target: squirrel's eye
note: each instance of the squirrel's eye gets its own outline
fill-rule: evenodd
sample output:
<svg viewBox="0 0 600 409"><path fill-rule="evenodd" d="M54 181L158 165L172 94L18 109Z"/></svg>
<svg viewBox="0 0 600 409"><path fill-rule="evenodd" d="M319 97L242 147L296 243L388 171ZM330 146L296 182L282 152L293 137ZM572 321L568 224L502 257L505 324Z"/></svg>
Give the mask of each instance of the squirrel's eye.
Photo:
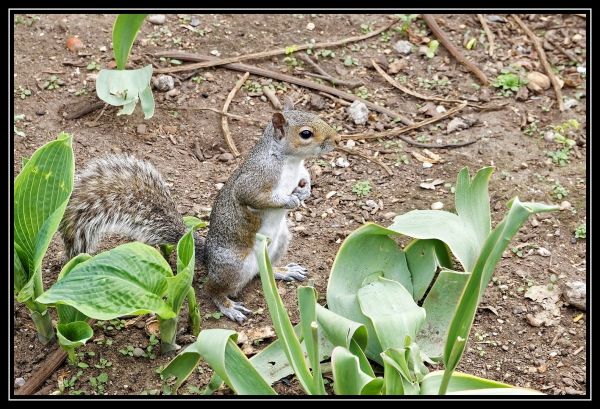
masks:
<svg viewBox="0 0 600 409"><path fill-rule="evenodd" d="M313 133L309 130L302 130L300 133L301 138L306 139L308 139L312 137L313 135Z"/></svg>

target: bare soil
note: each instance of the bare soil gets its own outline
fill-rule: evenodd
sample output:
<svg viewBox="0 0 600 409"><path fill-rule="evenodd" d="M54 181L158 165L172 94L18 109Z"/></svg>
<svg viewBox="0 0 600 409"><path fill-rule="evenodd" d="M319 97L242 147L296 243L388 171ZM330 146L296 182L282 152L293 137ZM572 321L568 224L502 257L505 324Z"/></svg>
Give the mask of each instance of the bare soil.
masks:
<svg viewBox="0 0 600 409"><path fill-rule="evenodd" d="M496 87L484 87L441 46L431 60L416 50L432 36L420 18L410 24L410 34L394 30L368 40L333 49L334 57L321 56L318 64L336 77L363 81L369 99L419 121L429 117L421 109L427 102L402 93L383 80L370 64L371 57L407 62L392 76L422 94L465 99L480 104L509 103L497 111L468 107L456 115L407 134L413 140L430 143L447 143L483 138L471 145L454 149L430 149L443 159L427 169L411 152L424 154L422 149L393 138L360 142L352 149L376 156L394 171L389 177L378 164L339 152L308 162L321 168L306 206L289 215L295 237L284 262L298 262L309 268L311 280L324 298L330 268L342 240L366 220L389 226L392 216L416 209L427 209L435 202L442 202L445 210L454 210L452 189L458 171L466 165L473 172L487 164L496 167L489 189L494 224L503 218L508 200L517 195L521 200L556 203L568 200L571 208L529 220L510 245L519 248L505 253L484 298L459 370L555 395L586 394L586 313L559 301L560 318L550 326L532 327L526 315L539 313L541 306L523 296L528 287L586 280L586 240L574 238L575 229L586 222L586 78L575 69L586 64L586 19L575 15L526 15L523 20L540 36L545 36L582 62L574 63L558 47L547 44L546 54L563 79L570 78L561 92L577 104L560 113L552 88L537 94L502 96ZM111 34L114 15L17 15L14 24L14 113L26 115L16 126L25 136L14 135L14 175L21 169L21 160L63 131L73 134L76 169L81 169L88 160L108 153L123 152L151 161L167 179L180 213L207 217L218 190L216 185L225 181L263 132L261 126L229 119L231 133L243 157L223 162L221 154L227 151L217 113L192 109L196 107L220 108L241 73L221 68L208 68L183 81L176 79L176 95L170 96L155 90L156 110L154 117L146 121L138 107L132 116L117 116L113 107L71 121L62 116L93 100L95 92L93 62L106 69L112 61ZM321 42L358 35L369 26L374 29L390 22L392 15L299 15L167 15L165 25L144 24L132 51L133 68L152 62L161 67L169 64L151 56L155 52L169 50L232 56L312 41ZM158 393L162 384L155 370L169 361L154 348L155 359L125 356L118 351L129 346L145 348L149 342L144 318L117 330L114 324L95 325L95 339L80 349L89 368L75 368L66 363L46 381L39 394L57 394L59 380L81 375L64 393L98 394L88 379L106 371L109 377L105 390L106 395ZM487 54L487 40L476 15L437 15L438 23L456 45L493 80L506 68L544 72L537 55L527 36L504 14L487 22L497 38L494 58ZM210 316L217 310L202 291L203 271L195 282L204 328L229 328L249 335L245 351L254 353L273 340L271 322L257 278L243 291L240 300L256 313L242 325ZM371 110L367 124L355 125L341 103L314 97L310 90L281 83L281 87L307 110L315 111L345 134L402 126ZM38 343L26 308L15 302L13 378L30 379L56 345L44 347ZM248 86L237 92L229 111L267 123L275 109ZM546 153L561 149L559 142L543 139L547 131L574 118L581 126L568 134L577 143L564 166L554 164ZM63 245L56 236L42 265L46 289L54 282L63 264ZM311 67L295 67L281 55L248 63L302 77ZM210 367L201 365L179 391L191 395L206 385L211 375ZM291 315L297 320L296 283L277 284ZM279 393L299 394L303 391L294 380L275 383ZM447 134L447 124L458 116L471 126ZM66 39L78 35L85 47L75 53L66 48ZM365 198L352 191L357 181L368 181L372 189ZM403 39L415 44L409 55L399 54L393 45ZM57 90L42 89L43 83L54 75L62 84ZM182 325L179 342L183 347L194 340ZM420 183L437 179L444 181L433 190L422 189ZM569 192L564 199L552 194L557 182ZM113 364L108 368L96 368L102 357ZM462 46L472 38L477 38L473 50ZM202 149L200 160L193 153L194 142ZM339 157L348 160L349 167L337 167ZM249 81L264 84L266 79L251 75ZM550 251L549 258L538 254L539 246ZM104 242L105 249L119 243L113 238ZM447 109L456 104L435 103Z"/></svg>

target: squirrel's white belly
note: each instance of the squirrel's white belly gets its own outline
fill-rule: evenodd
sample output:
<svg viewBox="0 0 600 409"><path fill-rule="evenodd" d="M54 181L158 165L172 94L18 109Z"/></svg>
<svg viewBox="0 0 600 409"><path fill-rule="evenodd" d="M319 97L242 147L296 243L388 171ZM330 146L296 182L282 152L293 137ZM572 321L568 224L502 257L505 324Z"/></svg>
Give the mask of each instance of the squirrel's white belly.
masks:
<svg viewBox="0 0 600 409"><path fill-rule="evenodd" d="M273 252L277 250L281 245L280 240L288 240L287 216L289 209L266 209L262 211L261 224L258 233L270 238L271 242L269 246L269 256L273 258ZM280 178L277 185L274 190L274 194L278 193L284 196L289 196L293 191L297 187L303 173L304 161L302 160L288 161L283 168ZM253 250L244 261L244 272L250 276L249 279L258 274L258 267L255 254L256 252L257 243L255 243Z"/></svg>

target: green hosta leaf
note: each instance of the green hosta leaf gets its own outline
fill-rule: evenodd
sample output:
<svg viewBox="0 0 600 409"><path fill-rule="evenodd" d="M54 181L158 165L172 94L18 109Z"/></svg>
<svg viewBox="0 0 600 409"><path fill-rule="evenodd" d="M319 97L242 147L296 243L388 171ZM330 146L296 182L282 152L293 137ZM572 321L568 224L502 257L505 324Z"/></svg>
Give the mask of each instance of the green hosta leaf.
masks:
<svg viewBox="0 0 600 409"><path fill-rule="evenodd" d="M93 330L87 322L83 321L77 321L66 324L61 324L57 325L57 335L61 346L69 348L75 348L85 344L93 335Z"/></svg>
<svg viewBox="0 0 600 409"><path fill-rule="evenodd" d="M416 343L410 343L410 338L406 338L405 344L409 344L402 348L391 348L386 350L381 354L384 365L384 377L386 386L385 391L386 395L414 395L419 394L421 381L428 371L423 362L419 347Z"/></svg>
<svg viewBox="0 0 600 409"><path fill-rule="evenodd" d="M417 305L408 291L399 283L382 277L378 277L365 285L358 291L358 300L362 313L370 319L382 350L398 347L403 347L406 335L415 340L417 332L425 320L425 310Z"/></svg>
<svg viewBox="0 0 600 409"><path fill-rule="evenodd" d="M116 17L113 27L113 32L112 36L113 40L113 51L118 70L123 70L126 64L133 44L147 14L121 14Z"/></svg>
<svg viewBox="0 0 600 409"><path fill-rule="evenodd" d="M543 394L534 390L523 388L519 388L503 383L458 372L454 372L450 380L448 387L448 394L479 394L484 395L488 394L492 395L503 394L513 395L530 394ZM444 371L435 371L426 375L422 380L420 393L422 395L437 395Z"/></svg>
<svg viewBox="0 0 600 409"><path fill-rule="evenodd" d="M57 305L56 307L57 311L59 324L67 324L78 321L87 321L88 317L73 307L68 305ZM92 258L92 256L84 253L85 254L80 254L70 260L62 269L59 274L57 281L61 280L64 277L76 266Z"/></svg>
<svg viewBox="0 0 600 409"><path fill-rule="evenodd" d="M334 381L334 390L337 395L380 395L385 381L381 378L376 378L367 374L361 370L358 358L345 348L339 346L334 348L332 355L332 370Z"/></svg>
<svg viewBox="0 0 600 409"><path fill-rule="evenodd" d="M132 113L139 99L146 119L152 118L154 111L154 102L150 85L153 68L151 64L146 67L134 70L101 70L96 80L96 91L99 98L113 106L123 106L123 109L117 114L119 115Z"/></svg>
<svg viewBox="0 0 600 409"><path fill-rule="evenodd" d="M197 340L178 355L169 364L160 374L165 379L176 376L175 389L180 386L198 364L201 358L205 359L219 377L238 395L275 395L275 392L250 362L236 344L237 335L234 331L222 329L211 329L201 331Z"/></svg>
<svg viewBox="0 0 600 409"><path fill-rule="evenodd" d="M162 319L174 318L176 314L162 298L167 293L167 278L172 276L171 268L157 250L145 244L135 242L125 244L97 255L91 259L77 265L59 281L36 300L44 304L63 304L70 305L89 317L102 320L114 319L122 315L156 313Z"/></svg>
<svg viewBox="0 0 600 409"><path fill-rule="evenodd" d="M22 302L33 297L33 281L36 275L41 275L41 266L42 260L61 219L73 188L74 164L72 145L72 138L69 134L61 133L56 140L48 143L35 152L16 178L14 184L14 216L13 227L15 248L19 255L18 261L21 265L15 266L15 270L19 275L15 281L17 291L26 290L24 294L19 294L18 299Z"/></svg>
<svg viewBox="0 0 600 409"><path fill-rule="evenodd" d="M184 216L183 219L184 223L186 227L191 229L194 228L204 228L209 225L208 224L207 222L193 216Z"/></svg>
<svg viewBox="0 0 600 409"><path fill-rule="evenodd" d="M178 313L192 283L195 264L195 252L193 230L189 230L178 242L177 251L177 275L168 279L169 283L168 296L167 298L172 310Z"/></svg>
<svg viewBox="0 0 600 409"><path fill-rule="evenodd" d="M14 286L15 291L22 289L27 283L28 279L27 272L25 268L21 262L20 258L15 246L13 249ZM31 294L27 294L26 299L30 299L33 294L31 288Z"/></svg>
<svg viewBox="0 0 600 409"><path fill-rule="evenodd" d="M470 276L469 273L460 272L448 270L442 270L429 292L422 305L426 312L426 319L423 326L417 335L417 342L421 348L430 358L439 359L442 357L448 329L450 323L452 319L463 290Z"/></svg>

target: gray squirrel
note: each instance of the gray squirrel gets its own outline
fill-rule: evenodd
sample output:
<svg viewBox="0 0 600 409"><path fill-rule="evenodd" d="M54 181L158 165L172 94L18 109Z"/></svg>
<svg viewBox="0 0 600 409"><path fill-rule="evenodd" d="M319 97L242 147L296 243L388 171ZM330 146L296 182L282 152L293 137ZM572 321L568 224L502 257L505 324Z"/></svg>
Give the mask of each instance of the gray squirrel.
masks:
<svg viewBox="0 0 600 409"><path fill-rule="evenodd" d="M207 266L208 277L205 287L209 295L221 312L230 319L242 323L250 311L240 302L232 301L229 297L235 297L259 271L255 254L256 243L255 234L260 233L271 239L268 252L274 267L286 253L291 237L287 223L288 211L299 207L301 202L311 195L311 181L303 160L332 151L340 140L338 133L317 115L295 109L290 99L286 98L283 111L274 113L261 138L243 163L230 177L220 191L212 208L206 241L195 231L196 261ZM59 228L66 248L66 256L71 258L80 253L93 253L104 233L117 233L151 245L175 244L185 234L186 228L163 178L152 164L127 155L111 155L91 161L76 177L74 189ZM308 271L295 262L283 267L275 267L275 279L304 281Z"/></svg>

